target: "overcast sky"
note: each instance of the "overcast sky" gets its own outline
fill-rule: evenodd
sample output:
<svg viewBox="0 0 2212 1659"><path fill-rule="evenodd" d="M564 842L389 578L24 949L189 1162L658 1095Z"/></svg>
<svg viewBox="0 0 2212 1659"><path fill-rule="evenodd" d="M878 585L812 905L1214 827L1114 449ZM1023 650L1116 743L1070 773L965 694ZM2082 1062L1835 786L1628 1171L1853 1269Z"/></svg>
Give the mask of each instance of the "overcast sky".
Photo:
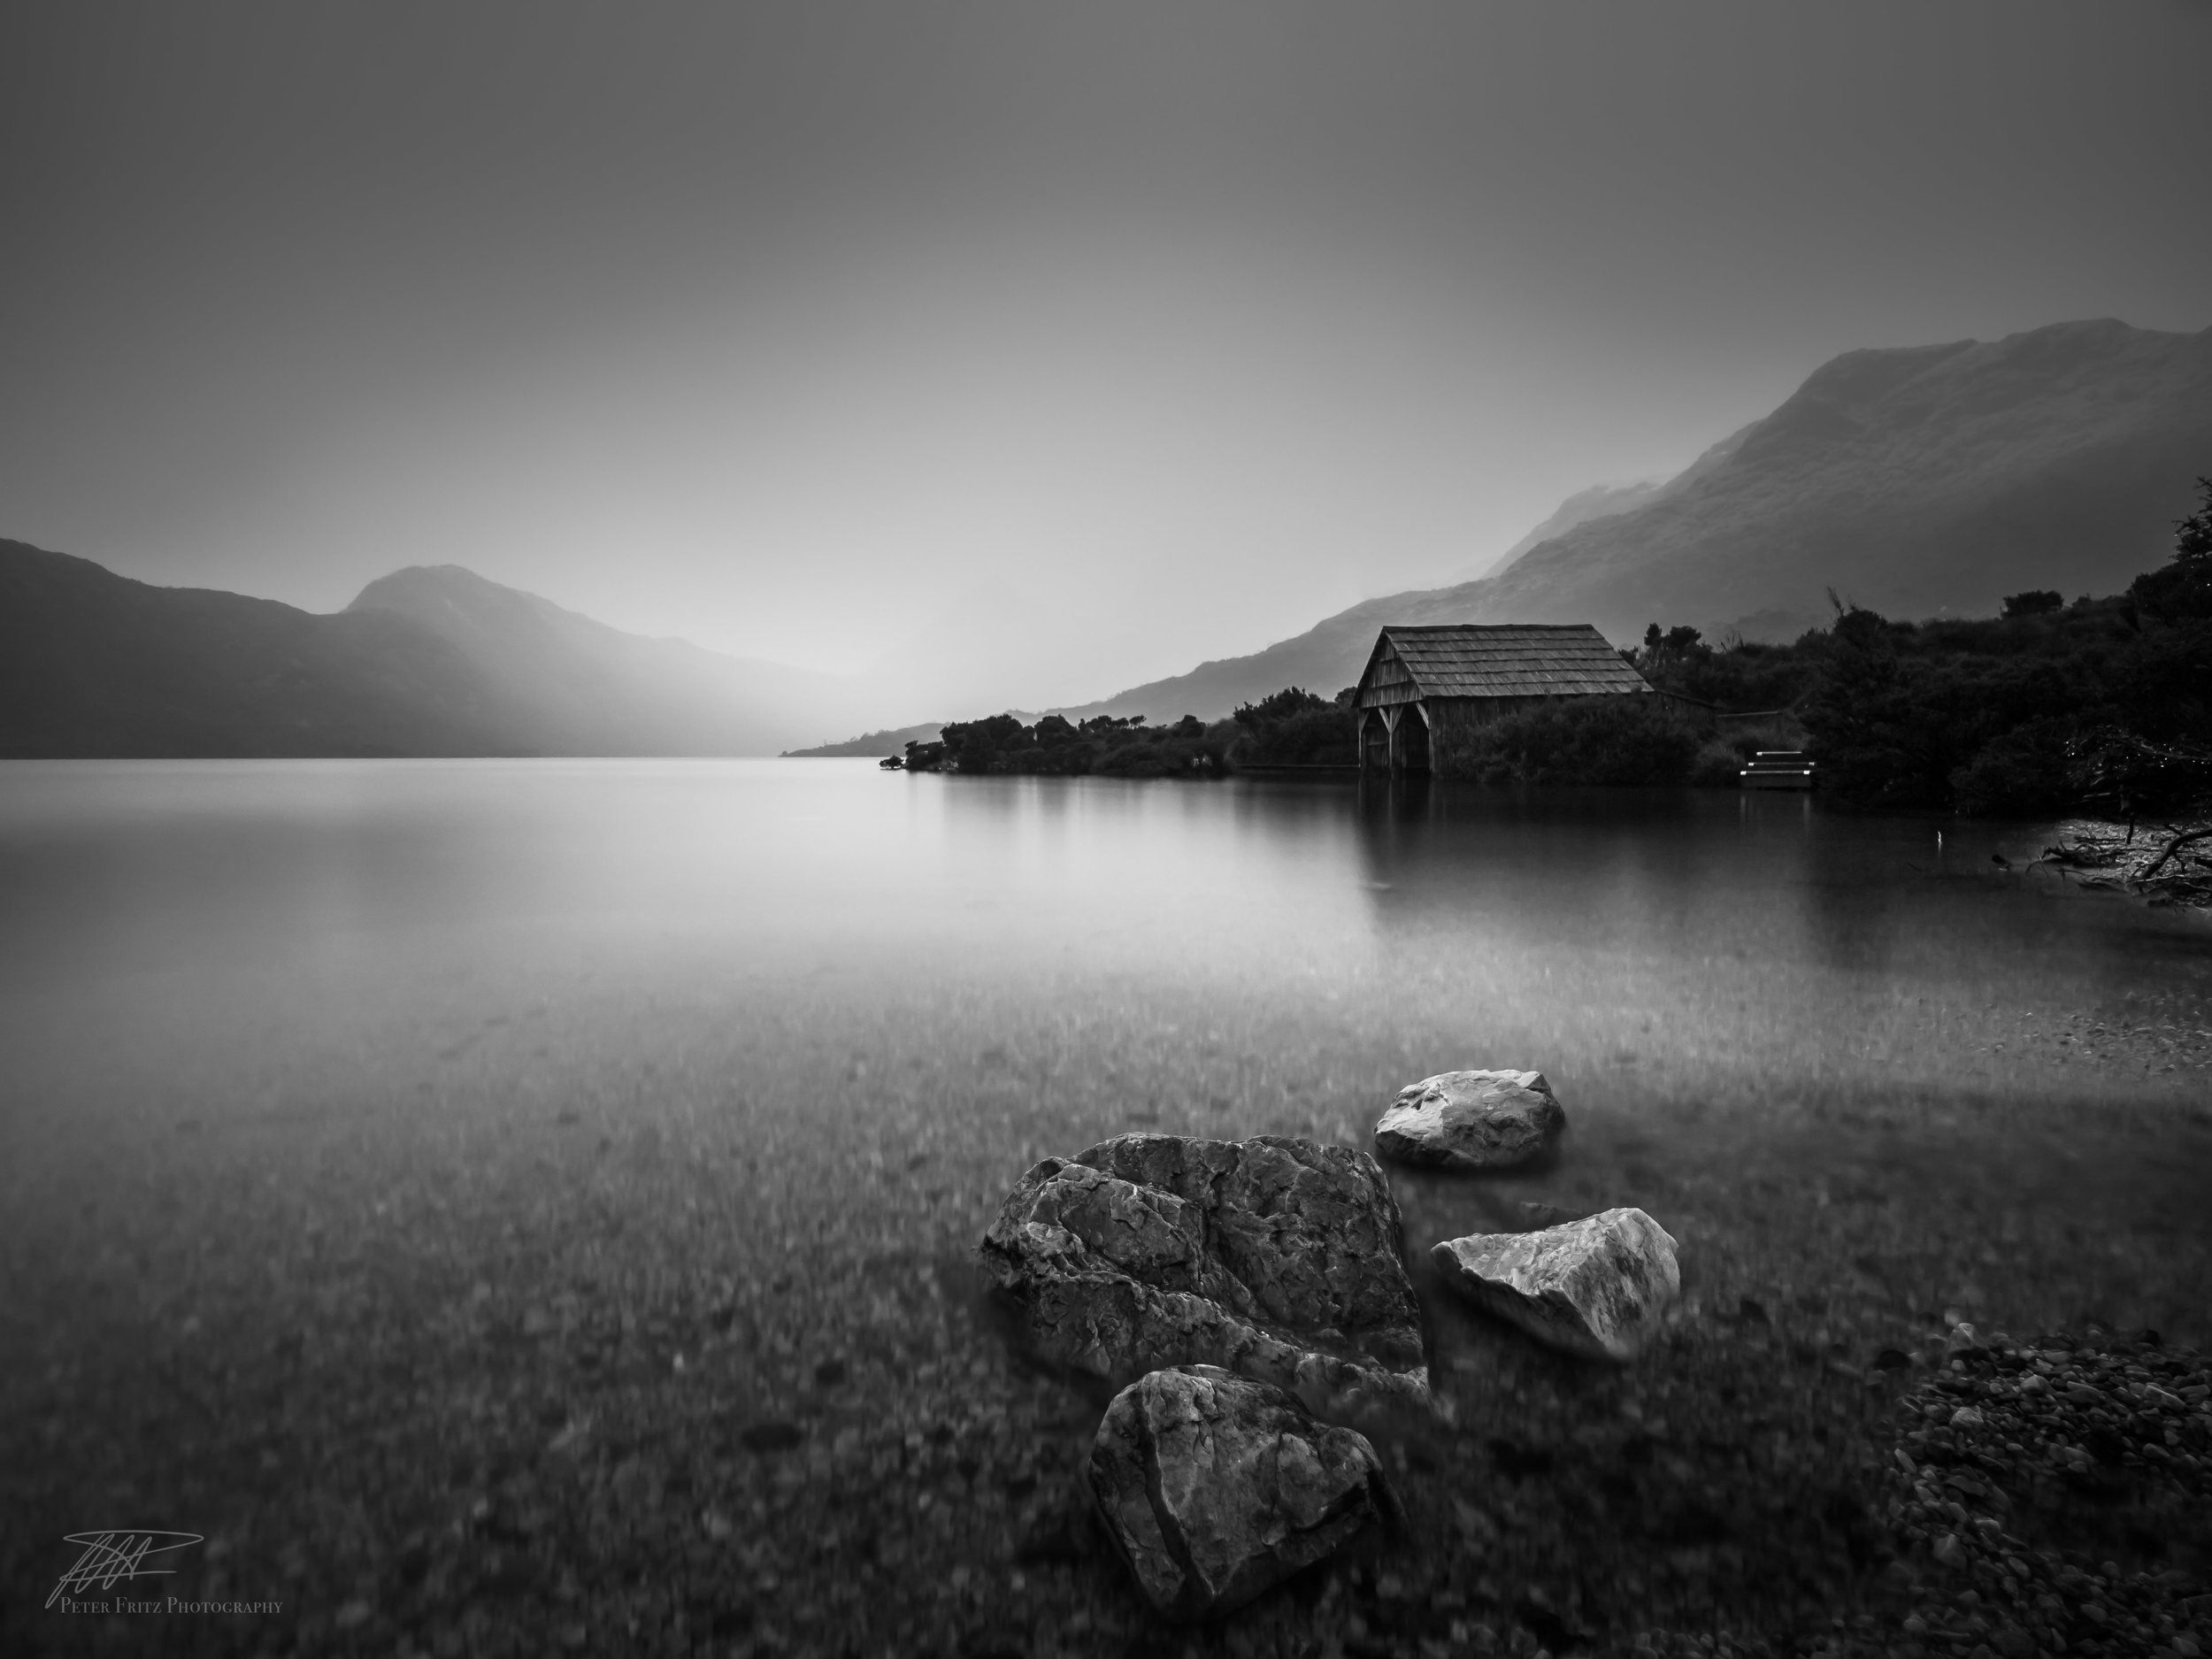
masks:
<svg viewBox="0 0 2212 1659"><path fill-rule="evenodd" d="M1282 637L1357 599L1477 572L1575 488L1665 473L1774 403L1839 349L1999 334L2081 316L2187 331L2212 325L2212 6L2204 0L1622 4L25 4L0 19L0 530L154 582L223 587L327 611L400 565L456 562L619 626L741 653L890 675L903 718L1079 700Z"/></svg>

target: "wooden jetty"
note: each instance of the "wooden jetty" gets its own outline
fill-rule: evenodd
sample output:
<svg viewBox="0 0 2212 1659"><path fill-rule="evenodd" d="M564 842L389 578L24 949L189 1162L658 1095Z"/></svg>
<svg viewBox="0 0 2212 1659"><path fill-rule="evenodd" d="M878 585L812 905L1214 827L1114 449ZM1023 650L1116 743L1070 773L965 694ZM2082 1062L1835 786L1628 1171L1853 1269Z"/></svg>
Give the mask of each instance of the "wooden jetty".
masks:
<svg viewBox="0 0 2212 1659"><path fill-rule="evenodd" d="M1761 750L1740 772L1740 787L1749 789L1811 790L1815 786L1815 763L1801 750Z"/></svg>

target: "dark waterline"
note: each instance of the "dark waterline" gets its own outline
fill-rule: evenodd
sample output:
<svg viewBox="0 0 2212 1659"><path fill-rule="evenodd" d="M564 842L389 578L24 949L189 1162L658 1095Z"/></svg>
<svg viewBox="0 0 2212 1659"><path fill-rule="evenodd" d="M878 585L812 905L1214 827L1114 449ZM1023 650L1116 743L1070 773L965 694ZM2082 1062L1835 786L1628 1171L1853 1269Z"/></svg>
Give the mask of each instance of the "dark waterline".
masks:
<svg viewBox="0 0 2212 1659"><path fill-rule="evenodd" d="M0 1181L5 1183L11 1562L38 1576L59 1537L123 1506L146 1525L233 1536L238 1594L258 1571L327 1620L356 1600L373 1634L420 1587L336 1584L346 1553L391 1551L518 1479L537 1492L598 1440L607 1480L646 1459L656 1494L692 1488L656 1422L807 1422L819 1480L882 1453L867 1436L1002 1356L965 1310L960 1264L999 1196L1032 1159L1138 1126L1233 1136L1284 1132L1359 1143L1396 1087L1450 1065L1537 1066L1552 1077L1573 1125L1559 1166L1519 1182L1398 1181L1411 1246L1488 1225L1514 1198L1643 1205L1682 1237L1694 1299L1724 1309L1752 1294L1840 1354L1952 1314L2029 1331L2093 1317L2205 1341L2205 1047L2212 935L2201 921L2002 876L1990 858L2039 847L2037 829L1842 816L1806 797L1606 792L1366 794L1345 787L895 777L841 762L10 764L0 774ZM786 1463L749 1488L670 1502L737 1530L804 1500ZM1437 1335L1446 1373L1489 1379L1501 1338L1450 1316ZM886 1583L933 1573L895 1522L870 1534Z"/></svg>

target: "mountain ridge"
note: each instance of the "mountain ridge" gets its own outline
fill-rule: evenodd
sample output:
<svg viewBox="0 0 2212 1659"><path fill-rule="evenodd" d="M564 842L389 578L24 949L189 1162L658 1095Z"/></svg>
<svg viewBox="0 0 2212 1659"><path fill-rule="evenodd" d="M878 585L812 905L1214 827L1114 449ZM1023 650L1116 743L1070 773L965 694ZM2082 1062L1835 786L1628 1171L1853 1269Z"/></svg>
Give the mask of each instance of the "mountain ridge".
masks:
<svg viewBox="0 0 2212 1659"><path fill-rule="evenodd" d="M457 566L408 566L369 584L345 610L326 615L219 589L160 588L121 576L88 559L0 539L0 756L13 757L343 757L577 755L772 755L846 717L844 687L829 677L625 633Z"/></svg>
<svg viewBox="0 0 2212 1659"><path fill-rule="evenodd" d="M845 702L844 688L833 677L757 659L726 656L679 639L628 634L524 590L505 587L457 565L406 566L369 582L341 615L380 611L406 616L484 668L496 687L502 718L544 752L624 754L776 754L826 706Z"/></svg>
<svg viewBox="0 0 2212 1659"><path fill-rule="evenodd" d="M1386 623L1589 622L1624 642L1651 621L1784 637L1821 621L1828 591L1888 614L1980 613L2022 589L2111 592L2165 559L2172 523L2189 510L2193 480L2212 468L2212 331L2159 334L2108 319L2055 325L2000 339L1847 351L1818 366L1771 413L1721 440L1663 483L1578 492L1481 579L1362 600L1299 634L1056 713L1216 717L1293 684L1328 695L1355 679ZM343 611L320 616L250 595L136 583L83 558L0 540L0 756L776 755L872 725L855 681L623 632L457 565L409 565L370 582Z"/></svg>
<svg viewBox="0 0 2212 1659"><path fill-rule="evenodd" d="M1760 422L1749 423L1707 448L1687 467L1668 478L1621 485L1596 485L1571 494L1549 515L1483 570L1464 580L1480 580L1499 575L1532 549L1586 522L1632 511L1677 493L1729 458Z"/></svg>
<svg viewBox="0 0 2212 1659"><path fill-rule="evenodd" d="M2171 524L2189 510L2193 479L2212 468L2212 330L2166 334L2104 319L2051 325L1996 340L1852 350L1820 365L1778 409L1717 444L1637 508L1581 519L1472 581L1363 601L1256 654L1217 659L1063 712L1211 716L1294 682L1326 695L1357 674L1377 627L1386 622L1593 622L1618 643L1635 639L1649 621L1785 638L1822 621L1829 588L1871 609L1903 615L1993 613L2005 593L2033 588L2112 592L2166 557Z"/></svg>

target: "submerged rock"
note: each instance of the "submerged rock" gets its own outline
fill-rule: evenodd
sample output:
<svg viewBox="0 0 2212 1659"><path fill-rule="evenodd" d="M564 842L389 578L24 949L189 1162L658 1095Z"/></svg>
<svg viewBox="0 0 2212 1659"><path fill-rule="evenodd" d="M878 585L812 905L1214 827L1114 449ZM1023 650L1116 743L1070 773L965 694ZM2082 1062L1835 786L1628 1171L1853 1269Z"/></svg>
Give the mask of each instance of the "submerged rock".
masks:
<svg viewBox="0 0 2212 1659"><path fill-rule="evenodd" d="M1407 1164L1468 1171L1502 1170L1525 1164L1551 1147L1565 1125L1564 1114L1541 1072L1466 1070L1439 1074L1406 1087L1377 1124L1375 1141L1378 1155Z"/></svg>
<svg viewBox="0 0 2212 1659"><path fill-rule="evenodd" d="M1420 1313L1402 1259L1402 1220L1380 1170L1364 1153L1271 1135L1235 1143L1162 1134L1130 1134L1033 1167L1008 1197L980 1249L996 1284L1019 1312L1029 1341L1041 1356L1118 1382L1165 1365L1207 1363L1287 1387L1317 1412L1394 1402L1430 1404Z"/></svg>
<svg viewBox="0 0 2212 1659"><path fill-rule="evenodd" d="M1439 1243L1432 1253L1447 1282L1473 1302L1552 1346L1583 1356L1630 1360L1656 1331L1664 1313L1680 1294L1675 1240L1640 1209L1612 1209L1585 1219L1529 1233L1478 1234Z"/></svg>
<svg viewBox="0 0 2212 1659"><path fill-rule="evenodd" d="M1122 1391L1110 1405L1095 1437L1085 1474L1109 1533L1148 1600L1163 1614L1194 1619L1226 1612L1337 1550L1372 1523L1394 1518L1397 1510L1371 1445L1355 1431L1319 1424L1282 1389L1203 1364L1153 1371Z"/></svg>

